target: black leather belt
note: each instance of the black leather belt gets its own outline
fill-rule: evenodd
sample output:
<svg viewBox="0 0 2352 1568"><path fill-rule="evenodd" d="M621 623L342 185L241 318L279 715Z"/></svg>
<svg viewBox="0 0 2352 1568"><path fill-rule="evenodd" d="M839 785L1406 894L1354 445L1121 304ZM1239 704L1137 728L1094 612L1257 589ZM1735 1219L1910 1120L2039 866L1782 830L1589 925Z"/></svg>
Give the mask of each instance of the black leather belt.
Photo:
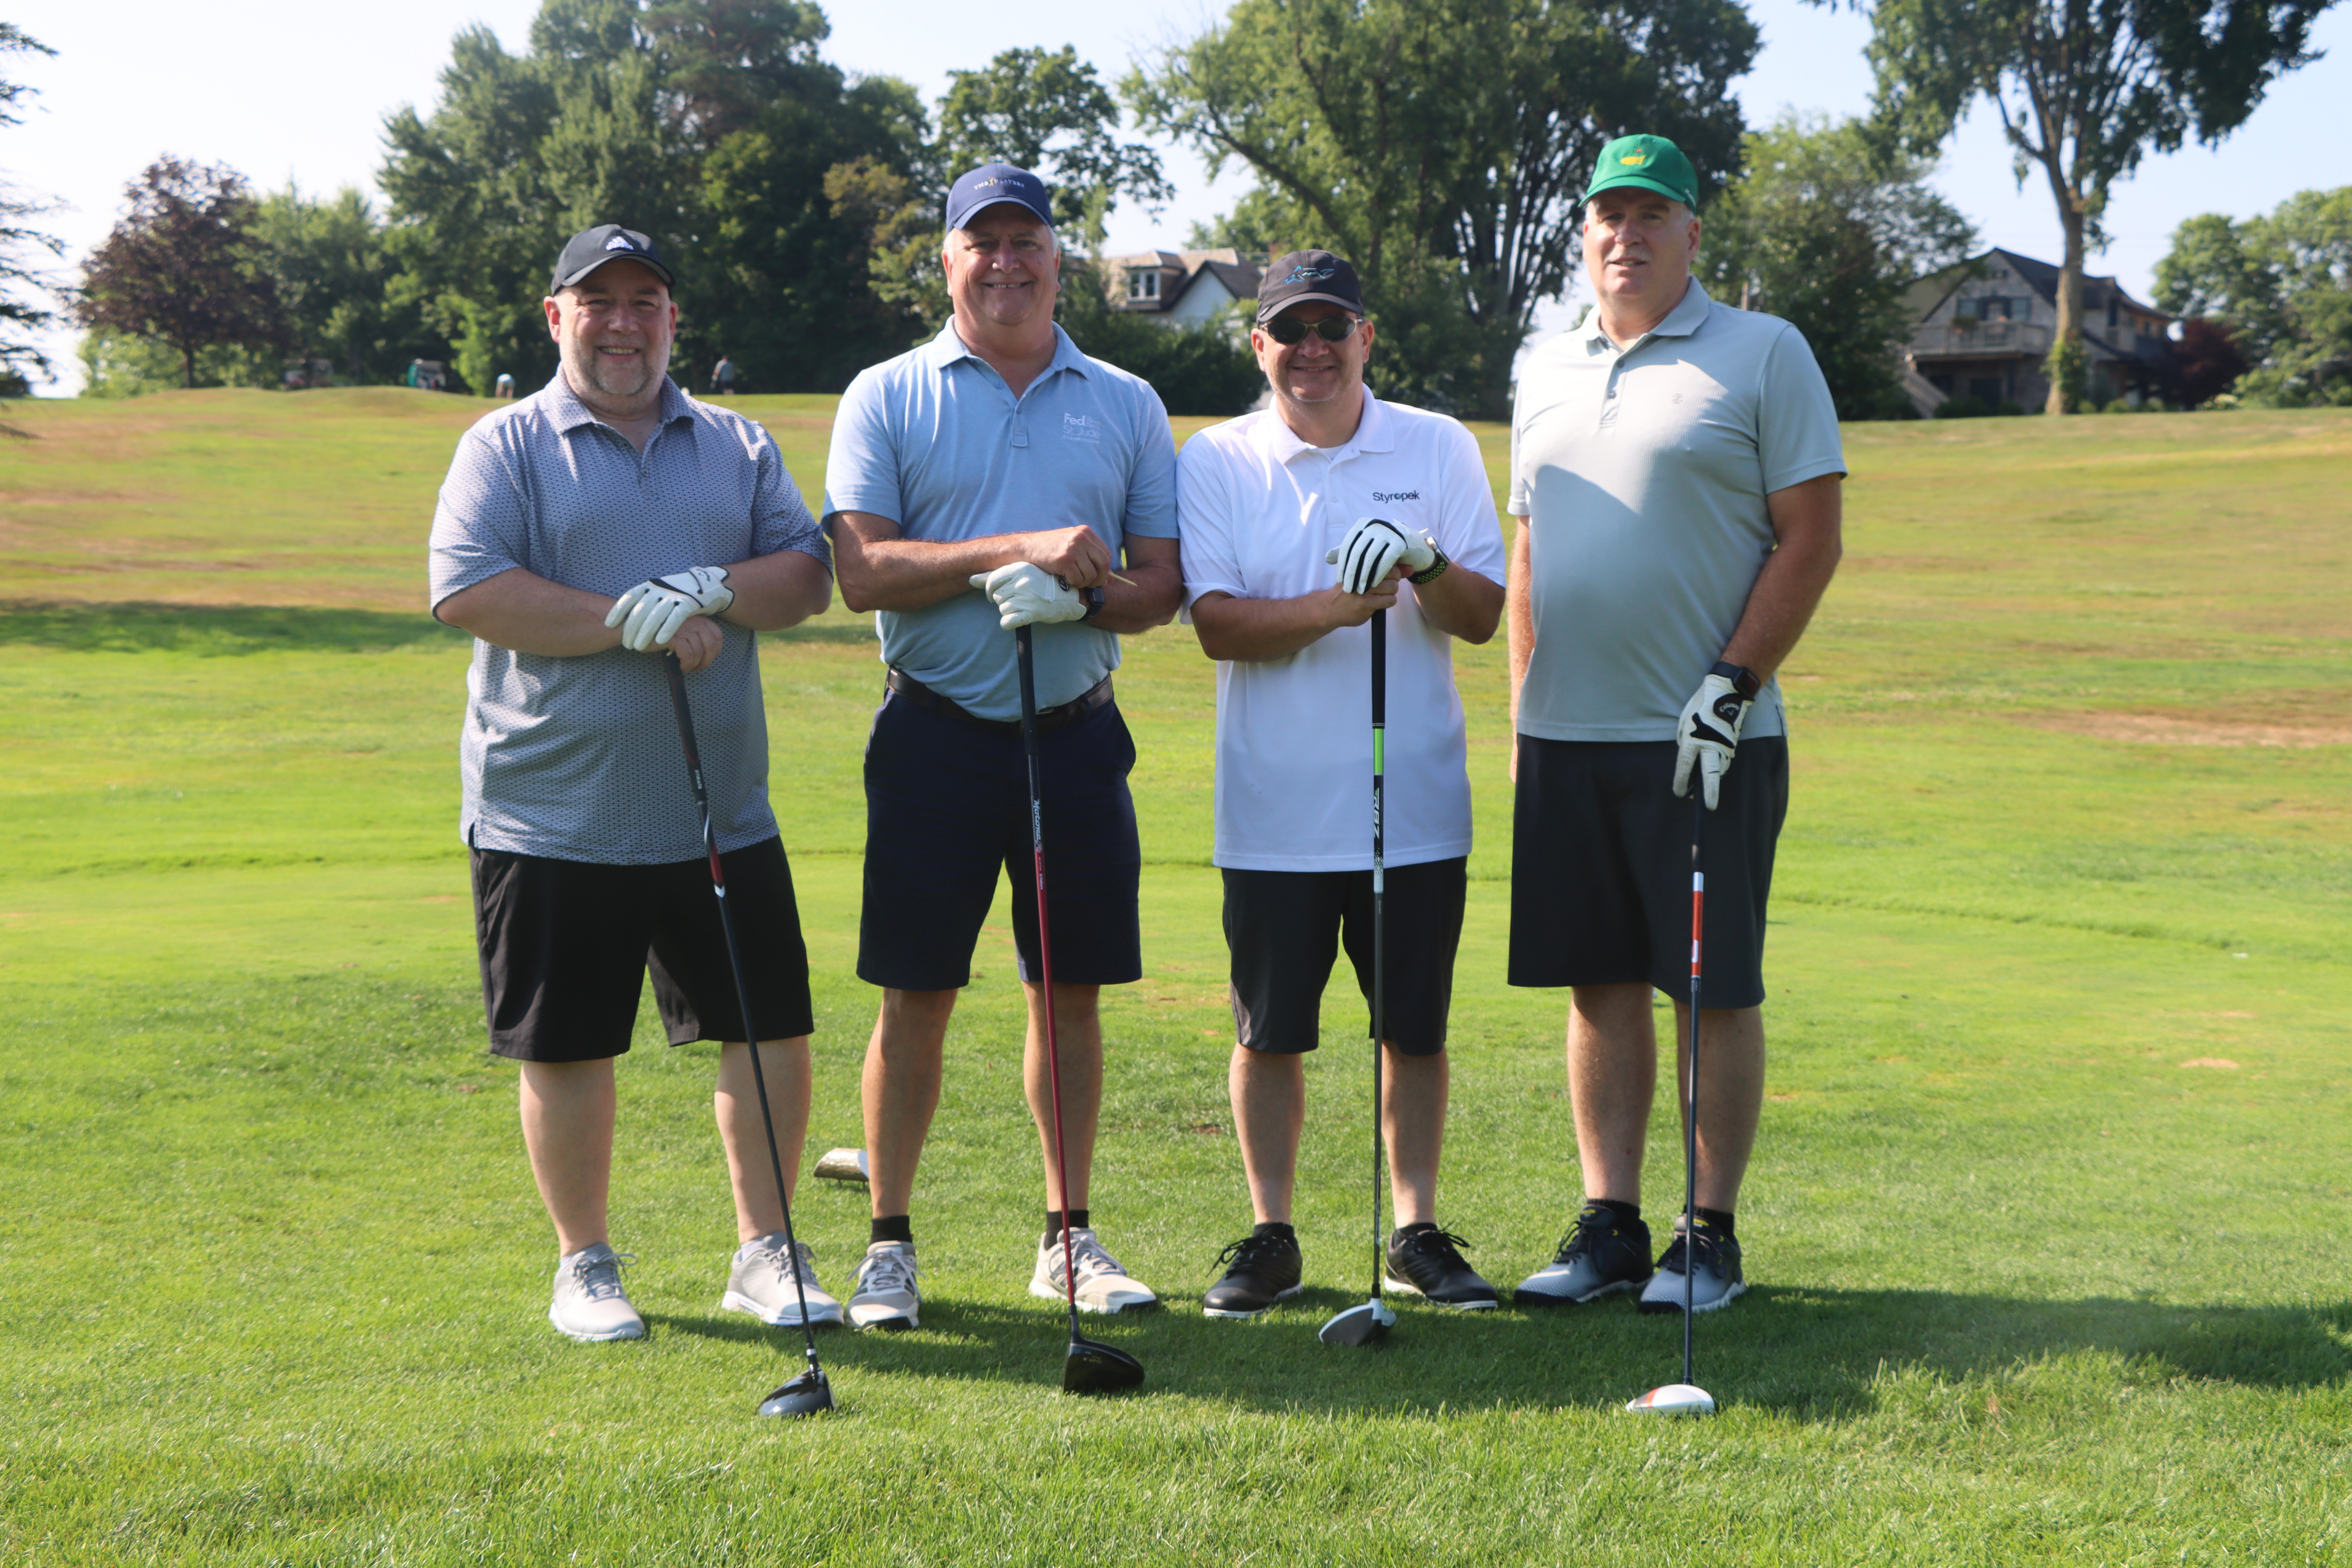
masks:
<svg viewBox="0 0 2352 1568"><path fill-rule="evenodd" d="M956 718L984 729L1018 735L1022 728L1020 721L998 721L979 717L927 687L895 666L887 670L886 683L888 690L926 710ZM1043 735L1076 724L1113 701L1112 680L1108 676L1077 698L1067 702L1038 710L1035 718L1036 731Z"/></svg>

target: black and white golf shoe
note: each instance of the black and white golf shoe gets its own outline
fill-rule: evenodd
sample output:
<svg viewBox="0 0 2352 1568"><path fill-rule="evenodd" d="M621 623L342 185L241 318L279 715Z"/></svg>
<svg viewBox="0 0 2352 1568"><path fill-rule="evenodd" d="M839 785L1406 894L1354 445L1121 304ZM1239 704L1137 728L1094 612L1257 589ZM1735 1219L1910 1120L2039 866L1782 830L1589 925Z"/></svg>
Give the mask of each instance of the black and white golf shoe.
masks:
<svg viewBox="0 0 2352 1568"><path fill-rule="evenodd" d="M1638 1218L1625 1218L1602 1205L1590 1205L1582 1209L1560 1244L1555 1260L1517 1284L1514 1303L1524 1306L1550 1306L1589 1303L1619 1292L1637 1289L1653 1276L1649 1259L1651 1238L1647 1225Z"/></svg>
<svg viewBox="0 0 2352 1568"><path fill-rule="evenodd" d="M1433 1304L1461 1310L1484 1310L1497 1308L1500 1298L1493 1286L1471 1268L1459 1251L1469 1243L1426 1222L1402 1227L1392 1234L1384 1252L1387 1288L1420 1295Z"/></svg>
<svg viewBox="0 0 2352 1568"><path fill-rule="evenodd" d="M1202 1295L1202 1310L1205 1316L1223 1318L1253 1318L1268 1310L1283 1300L1300 1293L1303 1258L1294 1236L1253 1233L1226 1247L1216 1261L1227 1266L1222 1278Z"/></svg>
<svg viewBox="0 0 2352 1568"><path fill-rule="evenodd" d="M1701 1220L1686 1248L1684 1217L1676 1216L1674 1237L1637 1303L1644 1314L1680 1312L1684 1308L1685 1255L1695 1256L1696 1264L1690 1283L1694 1313L1722 1309L1746 1290L1738 1240Z"/></svg>

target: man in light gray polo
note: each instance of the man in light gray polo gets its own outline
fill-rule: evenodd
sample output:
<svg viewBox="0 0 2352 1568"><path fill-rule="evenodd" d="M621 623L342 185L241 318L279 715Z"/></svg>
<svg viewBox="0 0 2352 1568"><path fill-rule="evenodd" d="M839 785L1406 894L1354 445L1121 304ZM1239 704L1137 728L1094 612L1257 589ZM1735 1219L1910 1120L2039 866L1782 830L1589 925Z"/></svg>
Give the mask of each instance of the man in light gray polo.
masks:
<svg viewBox="0 0 2352 1568"><path fill-rule="evenodd" d="M1571 988L1566 1064L1585 1195L1555 1259L1517 1287L1520 1304L1569 1304L1638 1289L1642 1311L1680 1311L1686 1268L1696 1311L1724 1307L1745 1289L1734 1211L1759 1121L1764 1079L1761 954L1774 846L1787 808L1788 753L1775 673L1797 643L1839 561L1843 459L1831 395L1802 337L1784 321L1714 303L1689 274L1700 237L1695 171L1671 141L1636 134L1605 147L1586 195L1582 253L1596 303L1584 321L1532 353L1515 395L1508 510L1521 518L1507 583L1517 787L1509 981L1516 985ZM1653 988L1677 999L1676 1042L1687 1040L1693 790L1707 810L1696 1231L1676 1234L1654 1270L1640 1205L1643 1145L1657 1075Z"/></svg>
<svg viewBox="0 0 2352 1568"><path fill-rule="evenodd" d="M919 1158L940 1089L944 1037L1000 876L1011 872L1012 921L1029 1016L1024 1080L1045 1153L1046 1214L1029 1288L1038 1297L1063 1298L1066 1227L1081 1309L1109 1313L1157 1305L1157 1297L1104 1248L1092 1225L1088 1194L1102 1078L1098 988L1141 977L1138 896L1140 856L1127 779L1134 750L1110 690L1120 634L1171 620L1180 596L1172 438L1160 398L1139 378L1085 356L1053 321L1060 263L1046 187L1029 171L992 163L961 175L947 199L943 263L954 315L932 342L859 374L843 396L833 432L824 510L848 606L877 615L887 689L866 752L868 823L858 974L884 991L863 1077L873 1232L848 1316L857 1328L916 1327L920 1308L909 1208ZM1055 994L1043 995L1014 636L1033 625ZM1062 1117L1071 1191L1058 1190L1043 1023L1050 1004L1060 1047Z"/></svg>

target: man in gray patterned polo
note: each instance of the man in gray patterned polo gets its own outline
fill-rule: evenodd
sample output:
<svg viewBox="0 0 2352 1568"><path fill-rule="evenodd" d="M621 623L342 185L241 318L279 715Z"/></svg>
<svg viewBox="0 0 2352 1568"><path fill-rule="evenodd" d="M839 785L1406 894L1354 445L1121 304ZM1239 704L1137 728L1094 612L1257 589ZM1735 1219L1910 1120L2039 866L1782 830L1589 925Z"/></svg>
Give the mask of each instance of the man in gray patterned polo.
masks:
<svg viewBox="0 0 2352 1568"><path fill-rule="evenodd" d="M800 1323L795 1272L813 1320L839 1321L840 1305L818 1288L805 1244L793 1255L770 1174L747 1038L761 1040L784 1170L796 1172L808 1112L811 999L790 872L766 795L767 746L754 632L789 627L829 605L831 569L825 542L765 431L738 415L690 399L666 374L677 318L671 268L646 236L606 224L574 236L562 249L543 309L562 366L544 389L485 416L463 437L441 493L429 545L433 613L477 637L461 749L462 833L471 851L479 952L492 1052L520 1061L521 1124L535 1181L556 1231L560 1256L549 1320L579 1342L643 1337L606 1231L618 1056L628 1050L646 968L669 1042L719 1041L715 1110L730 1171L740 1240L721 1303L776 1325ZM717 836L755 1018L740 1018L659 656L674 650L688 676Z"/></svg>

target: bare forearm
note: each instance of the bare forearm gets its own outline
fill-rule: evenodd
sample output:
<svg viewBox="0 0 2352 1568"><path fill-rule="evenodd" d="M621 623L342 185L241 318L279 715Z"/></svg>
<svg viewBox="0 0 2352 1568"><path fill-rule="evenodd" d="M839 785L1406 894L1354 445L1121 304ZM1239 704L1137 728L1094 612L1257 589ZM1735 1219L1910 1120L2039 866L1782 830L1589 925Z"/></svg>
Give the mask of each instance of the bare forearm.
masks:
<svg viewBox="0 0 2352 1568"><path fill-rule="evenodd" d="M1515 734L1521 690L1535 642L1529 582L1528 520L1520 518L1509 559L1506 589L1507 633L1510 712Z"/></svg>
<svg viewBox="0 0 2352 1568"><path fill-rule="evenodd" d="M1769 679L1797 645L1833 576L1842 555L1842 476L1825 476L1769 496L1779 545L1760 571L1723 659L1750 669L1761 679Z"/></svg>
<svg viewBox="0 0 2352 1568"><path fill-rule="evenodd" d="M751 630L782 630L824 611L831 602L832 578L821 559L798 550L787 550L729 565L728 585L735 595L734 602L720 618L730 624Z"/></svg>
<svg viewBox="0 0 2352 1568"><path fill-rule="evenodd" d="M1336 626L1327 609L1337 588L1288 599L1242 599L1221 595L1204 596L1193 604L1193 621L1204 653L1213 659L1246 661L1282 658L1312 644Z"/></svg>
<svg viewBox="0 0 2352 1568"><path fill-rule="evenodd" d="M466 588L441 602L434 610L438 619L493 645L515 652L558 657L592 654L621 646L621 630L603 624L615 601L611 597L562 585L517 567Z"/></svg>
<svg viewBox="0 0 2352 1568"><path fill-rule="evenodd" d="M1181 573L1177 564L1139 565L1130 561L1121 571L1129 581L1124 584L1115 578L1105 585L1105 603L1091 623L1115 633L1139 633L1169 623L1181 602Z"/></svg>
<svg viewBox="0 0 2352 1568"><path fill-rule="evenodd" d="M970 577L1025 558L1016 545L1024 535L1002 535L965 541L929 542L901 539L868 540L843 547L844 529L835 534L844 606L857 612L919 609L971 591Z"/></svg>
<svg viewBox="0 0 2352 1568"><path fill-rule="evenodd" d="M1437 628L1466 643L1482 646L1494 637L1504 605L1505 587L1482 574L1454 563L1430 583L1414 584L1413 591L1423 616Z"/></svg>

